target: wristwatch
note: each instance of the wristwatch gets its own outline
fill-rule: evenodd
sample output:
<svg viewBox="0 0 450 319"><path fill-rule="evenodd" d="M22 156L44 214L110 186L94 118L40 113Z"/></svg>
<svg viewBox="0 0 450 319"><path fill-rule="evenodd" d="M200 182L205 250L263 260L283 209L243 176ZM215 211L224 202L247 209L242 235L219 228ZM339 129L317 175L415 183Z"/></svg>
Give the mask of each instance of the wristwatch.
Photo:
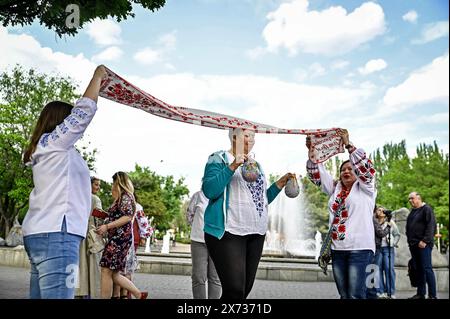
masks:
<svg viewBox="0 0 450 319"><path fill-rule="evenodd" d="M346 146L345 144L345 148L348 150L352 149L354 147L352 143L350 141Z"/></svg>

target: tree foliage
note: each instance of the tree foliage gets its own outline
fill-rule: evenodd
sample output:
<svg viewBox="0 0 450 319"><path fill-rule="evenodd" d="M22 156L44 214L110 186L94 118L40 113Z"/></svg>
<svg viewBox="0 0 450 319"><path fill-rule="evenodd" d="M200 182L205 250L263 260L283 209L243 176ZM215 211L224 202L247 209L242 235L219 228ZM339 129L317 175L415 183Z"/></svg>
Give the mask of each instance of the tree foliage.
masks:
<svg viewBox="0 0 450 319"><path fill-rule="evenodd" d="M118 21L125 20L129 17L134 17L133 8L133 4L140 5L146 9L153 11L162 8L165 4L165 0L117 0L113 1L105 0L62 0L58 1L42 0L36 1L0 1L0 22L4 26L13 25L31 25L36 18L42 26L43 25L49 29L54 30L59 37L63 35L68 35L72 36L78 33L78 29L82 28L84 24L90 22L96 18L105 19L110 16ZM67 19L72 20L71 15L74 11L70 5L76 5L79 10L77 17L79 20L78 26L73 26L67 23Z"/></svg>
<svg viewBox="0 0 450 319"><path fill-rule="evenodd" d="M29 195L33 186L31 169L23 165L22 160L24 151L28 144L36 121L45 104L54 100L62 100L70 103L74 101L77 96L75 92L76 88L70 78L41 74L32 69L26 71L17 65L9 72L0 73L0 236L5 236L14 219L19 213L22 219L27 210ZM90 152L84 147L81 151L91 168L93 168L95 152Z"/></svg>

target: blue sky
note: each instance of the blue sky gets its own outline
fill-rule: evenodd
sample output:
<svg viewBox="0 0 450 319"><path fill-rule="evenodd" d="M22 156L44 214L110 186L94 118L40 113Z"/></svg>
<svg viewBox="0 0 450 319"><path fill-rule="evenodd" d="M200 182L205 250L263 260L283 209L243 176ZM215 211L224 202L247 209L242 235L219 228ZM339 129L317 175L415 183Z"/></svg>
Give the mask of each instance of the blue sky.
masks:
<svg viewBox="0 0 450 319"><path fill-rule="evenodd" d="M301 128L346 127L354 144L371 152L389 142L397 143L405 138L411 155L419 143L436 142L448 154L448 80L448 0L368 1L346 1L212 0L168 1L164 8L154 13L135 7L136 17L119 23L112 21L98 21L86 26L74 37L58 38L53 32L35 24L26 27L0 28L0 71L4 71L16 63L50 73L55 72L73 77L80 85L80 92L84 89L96 65L102 63L148 92L172 104L208 110L246 118L280 127ZM227 134L223 131L168 121L101 99L98 112L86 133L86 139L99 150L96 174L107 181L116 170L131 170L136 162L159 172L185 178L192 192L198 189L206 157L215 150L228 148ZM304 175L306 156L303 136L270 136L258 135L254 153L267 172L282 174L288 170Z"/></svg>

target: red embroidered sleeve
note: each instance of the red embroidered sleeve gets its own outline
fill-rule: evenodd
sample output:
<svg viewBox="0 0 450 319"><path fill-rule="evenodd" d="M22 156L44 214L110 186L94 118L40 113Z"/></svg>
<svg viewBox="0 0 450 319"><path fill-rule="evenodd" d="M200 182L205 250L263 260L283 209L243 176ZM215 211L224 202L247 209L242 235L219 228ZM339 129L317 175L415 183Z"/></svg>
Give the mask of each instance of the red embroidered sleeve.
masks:
<svg viewBox="0 0 450 319"><path fill-rule="evenodd" d="M354 171L358 179L365 184L371 184L374 179L376 171L375 172L374 166L372 162L366 155L364 150L359 148L355 150L350 154L350 160L354 169Z"/></svg>
<svg viewBox="0 0 450 319"><path fill-rule="evenodd" d="M307 175L310 180L316 185L320 187L321 185L321 181L320 174L318 166L318 164L311 162L313 161L308 160L307 163Z"/></svg>
<svg viewBox="0 0 450 319"><path fill-rule="evenodd" d="M147 238L151 236L153 232L153 228L151 227L147 217L146 218L145 214L143 210L138 210L136 214L136 221L138 222L140 237L145 238Z"/></svg>

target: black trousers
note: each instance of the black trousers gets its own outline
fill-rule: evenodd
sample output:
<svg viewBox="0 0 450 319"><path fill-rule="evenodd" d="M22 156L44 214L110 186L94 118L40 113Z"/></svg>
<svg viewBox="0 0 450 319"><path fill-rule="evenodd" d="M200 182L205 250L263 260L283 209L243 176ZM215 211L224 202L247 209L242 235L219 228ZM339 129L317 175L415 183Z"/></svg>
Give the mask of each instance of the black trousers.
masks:
<svg viewBox="0 0 450 319"><path fill-rule="evenodd" d="M225 231L224 235L220 240L215 237L205 233L205 242L209 253L213 261L222 285L222 294L221 299L245 299L250 292L254 283L258 265L261 257L265 239L265 235L254 234L242 236L234 235Z"/></svg>

